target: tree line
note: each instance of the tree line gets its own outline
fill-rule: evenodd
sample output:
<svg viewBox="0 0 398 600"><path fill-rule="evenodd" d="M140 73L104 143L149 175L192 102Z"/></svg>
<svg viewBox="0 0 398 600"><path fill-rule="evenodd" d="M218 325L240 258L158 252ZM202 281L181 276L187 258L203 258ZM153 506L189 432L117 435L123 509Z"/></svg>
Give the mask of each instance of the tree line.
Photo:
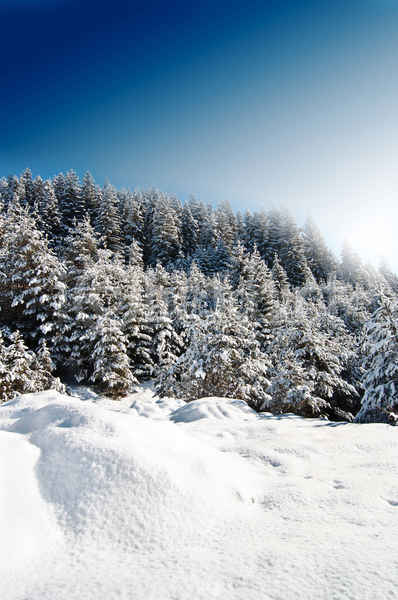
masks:
<svg viewBox="0 0 398 600"><path fill-rule="evenodd" d="M63 386L52 372L62 378L71 373L79 381L97 386L101 392L115 398L130 392L143 379L154 378L157 394L181 397L187 401L206 396L224 396L244 399L255 410L343 420L396 422L397 349L398 279L383 259L378 270L363 263L348 242L344 243L340 261L329 248L317 225L309 216L301 229L286 208L235 214L226 198L215 210L193 195L182 204L175 194L166 194L155 187L118 190L107 181L101 188L87 172L81 183L74 170L44 181L26 169L19 177L12 175L0 181L0 329L0 392L2 401L22 392Z"/></svg>

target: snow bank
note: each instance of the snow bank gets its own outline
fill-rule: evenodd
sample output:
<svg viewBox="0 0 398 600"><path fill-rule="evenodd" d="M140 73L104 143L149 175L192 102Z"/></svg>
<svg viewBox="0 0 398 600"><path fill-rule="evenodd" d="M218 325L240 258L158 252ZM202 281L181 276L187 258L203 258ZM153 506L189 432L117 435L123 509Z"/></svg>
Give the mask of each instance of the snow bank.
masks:
<svg viewBox="0 0 398 600"><path fill-rule="evenodd" d="M398 594L396 524L398 505L397 448L396 429L383 425L339 425L293 417L279 418L255 413L240 401L209 397L183 406L179 401L157 399L147 390L116 403L87 395L85 401L51 392L25 395L0 407L0 597L9 600L97 600L118 598L140 600L229 599L356 599L383 600Z"/></svg>
<svg viewBox="0 0 398 600"><path fill-rule="evenodd" d="M212 397L201 399L185 404L170 414L170 419L176 423L183 423L193 422L202 419L216 418L217 419L244 420L257 419L257 413L247 405L247 403L241 400L230 400L221 398Z"/></svg>

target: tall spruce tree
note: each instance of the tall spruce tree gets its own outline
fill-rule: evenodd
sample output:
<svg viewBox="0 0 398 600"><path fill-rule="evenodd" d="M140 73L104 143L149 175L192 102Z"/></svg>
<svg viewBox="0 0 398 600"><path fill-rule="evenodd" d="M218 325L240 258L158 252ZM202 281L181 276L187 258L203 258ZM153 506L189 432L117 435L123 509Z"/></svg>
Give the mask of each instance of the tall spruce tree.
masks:
<svg viewBox="0 0 398 600"><path fill-rule="evenodd" d="M337 271L338 267L338 262L336 258L328 247L324 238L318 226L309 214L308 214L303 230L303 234L304 250L308 265L318 283L326 282L329 276Z"/></svg>
<svg viewBox="0 0 398 600"><path fill-rule="evenodd" d="M365 373L363 382L365 391L362 401L362 406L356 418L356 422L388 422L394 425L398 424L398 300L380 294L378 306L365 327L365 338L363 352L364 356L363 365Z"/></svg>
<svg viewBox="0 0 398 600"><path fill-rule="evenodd" d="M112 398L116 398L125 396L130 392L134 390L138 382L132 373L130 367L130 362L127 353L127 349L128 341L120 327L120 323L109 309L104 315L98 318L92 332L91 339L93 343L92 359L93 363L93 370L91 375L89 381L95 384L102 393Z"/></svg>
<svg viewBox="0 0 398 600"><path fill-rule="evenodd" d="M107 178L101 191L101 197L99 202L97 219L95 223L95 229L104 241L106 247L113 252L120 252L122 248L121 226L119 208L119 203L116 189L110 183Z"/></svg>
<svg viewBox="0 0 398 600"><path fill-rule="evenodd" d="M2 284L0 290L0 300L2 307L1 317L4 324L19 328L31 343L45 337L51 343L57 329L59 319L65 299L64 269L61 263L48 246L48 242L36 227L34 219L29 215L28 207L22 208L17 201L10 205L4 225L3 250L0 257L0 271L2 275Z"/></svg>

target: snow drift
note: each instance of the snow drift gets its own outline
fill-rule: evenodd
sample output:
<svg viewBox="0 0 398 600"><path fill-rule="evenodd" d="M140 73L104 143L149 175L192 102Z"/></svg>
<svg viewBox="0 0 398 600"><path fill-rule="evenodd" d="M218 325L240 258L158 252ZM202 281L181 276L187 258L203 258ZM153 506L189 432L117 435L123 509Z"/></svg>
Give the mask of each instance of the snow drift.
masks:
<svg viewBox="0 0 398 600"><path fill-rule="evenodd" d="M179 401L153 398L150 391L142 391L117 403L92 396L84 401L51 391L23 396L0 406L0 596L8 600L171 599L175 600L216 598L251 599L384 599L398 594L396 523L398 507L397 446L396 429L380 424L366 425L334 424L321 420L307 420L289 415L282 417L254 413L244 402L218 398L201 399L187 405Z"/></svg>

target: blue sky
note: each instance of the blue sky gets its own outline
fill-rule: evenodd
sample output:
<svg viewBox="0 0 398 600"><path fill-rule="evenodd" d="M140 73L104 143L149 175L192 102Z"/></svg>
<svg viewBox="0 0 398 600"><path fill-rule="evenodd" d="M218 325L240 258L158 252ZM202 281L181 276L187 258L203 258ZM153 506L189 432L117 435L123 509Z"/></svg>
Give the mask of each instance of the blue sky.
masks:
<svg viewBox="0 0 398 600"><path fill-rule="evenodd" d="M398 0L239 1L228 0L142 1L0 0L0 45L2 88L0 95L0 175L18 174L26 167L46 178L73 168L81 177L88 169L100 185L107 177L117 188L156 185L166 192L176 192L183 201L192 192L214 205L227 196L235 210L287 205L301 225L309 211L338 255L346 235L364 259L378 265L380 252L386 253L394 270L398 272L398 113Z"/></svg>

